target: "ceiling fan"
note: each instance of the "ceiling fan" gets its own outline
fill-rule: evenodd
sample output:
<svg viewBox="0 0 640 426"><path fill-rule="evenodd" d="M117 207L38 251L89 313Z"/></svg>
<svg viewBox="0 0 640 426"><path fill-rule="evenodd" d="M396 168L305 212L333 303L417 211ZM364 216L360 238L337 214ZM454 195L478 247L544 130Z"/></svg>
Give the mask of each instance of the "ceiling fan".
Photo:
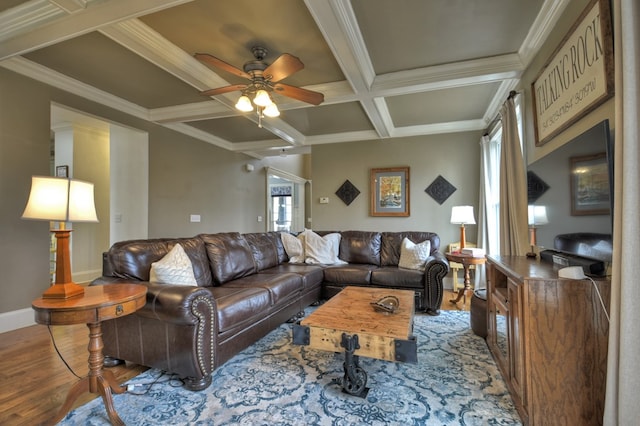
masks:
<svg viewBox="0 0 640 426"><path fill-rule="evenodd" d="M249 84L238 84L202 91L201 95L213 96L234 91L241 91L242 94L236 105L237 109L247 112L253 110L252 101L256 106L260 119L264 115L274 117L280 114L270 95L273 92L314 105L318 105L324 101L324 94L279 82L305 67L299 58L285 52L269 65L264 60L268 52L264 47L256 46L251 49L255 59L245 63L242 70L220 59L205 53L196 53L194 57L204 63L218 68L240 77L250 80Z"/></svg>

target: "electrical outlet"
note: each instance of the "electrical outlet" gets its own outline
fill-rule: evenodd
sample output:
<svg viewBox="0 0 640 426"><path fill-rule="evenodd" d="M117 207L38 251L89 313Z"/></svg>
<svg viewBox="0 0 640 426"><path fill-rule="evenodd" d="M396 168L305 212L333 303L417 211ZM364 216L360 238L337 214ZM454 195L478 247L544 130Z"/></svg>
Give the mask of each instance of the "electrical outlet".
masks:
<svg viewBox="0 0 640 426"><path fill-rule="evenodd" d="M319 202L321 204L328 204L329 202L329 198L327 197L320 197Z"/></svg>

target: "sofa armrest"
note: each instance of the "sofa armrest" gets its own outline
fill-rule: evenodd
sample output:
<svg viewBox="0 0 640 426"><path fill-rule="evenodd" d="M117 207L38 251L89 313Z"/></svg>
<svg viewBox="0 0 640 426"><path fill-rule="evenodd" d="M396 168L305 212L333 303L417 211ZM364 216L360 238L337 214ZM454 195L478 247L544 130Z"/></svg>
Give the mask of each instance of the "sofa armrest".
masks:
<svg viewBox="0 0 640 426"><path fill-rule="evenodd" d="M425 285L424 299L425 313L432 315L439 315L444 293L443 279L449 273L449 263L443 253L437 252L427 259L424 273L425 275L424 281Z"/></svg>
<svg viewBox="0 0 640 426"><path fill-rule="evenodd" d="M204 320L209 321L209 315L215 319L215 314L217 310L216 302L211 293L208 289L203 287L150 283L145 283L148 289L147 296L147 303L144 307L150 307L149 311L143 311L142 314L154 315L152 317L164 321L179 324L195 324ZM202 317L203 313L207 318Z"/></svg>
<svg viewBox="0 0 640 426"><path fill-rule="evenodd" d="M142 281L136 281L133 283L147 287L146 304L135 313L138 315L178 325L193 325L204 321L208 323L215 319L215 313L217 309L216 301L210 291L204 287L164 284ZM117 285L121 283L132 283L132 280L115 279L94 280L91 285Z"/></svg>

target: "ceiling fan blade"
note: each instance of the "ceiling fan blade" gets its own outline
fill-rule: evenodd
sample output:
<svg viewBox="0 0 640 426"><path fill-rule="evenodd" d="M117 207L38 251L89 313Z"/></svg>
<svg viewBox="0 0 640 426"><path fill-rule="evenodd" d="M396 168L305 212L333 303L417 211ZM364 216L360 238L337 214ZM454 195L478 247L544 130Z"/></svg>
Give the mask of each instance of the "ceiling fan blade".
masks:
<svg viewBox="0 0 640 426"><path fill-rule="evenodd" d="M247 79L251 79L250 75L242 70L219 59L211 55L203 53L197 53L193 56L200 61L221 69L237 76L242 77Z"/></svg>
<svg viewBox="0 0 640 426"><path fill-rule="evenodd" d="M214 89L206 90L199 93L206 96L213 96L234 91L240 91L244 90L247 86L248 85L240 84L236 84L238 85L234 85L226 86Z"/></svg>
<svg viewBox="0 0 640 426"><path fill-rule="evenodd" d="M304 68L304 65L299 58L287 53L281 55L270 65L263 71L263 76L268 79L273 83L277 82L298 71Z"/></svg>
<svg viewBox="0 0 640 426"><path fill-rule="evenodd" d="M298 100L315 105L318 105L324 101L324 95L321 93L301 88L280 83L276 83L273 87L276 93Z"/></svg>

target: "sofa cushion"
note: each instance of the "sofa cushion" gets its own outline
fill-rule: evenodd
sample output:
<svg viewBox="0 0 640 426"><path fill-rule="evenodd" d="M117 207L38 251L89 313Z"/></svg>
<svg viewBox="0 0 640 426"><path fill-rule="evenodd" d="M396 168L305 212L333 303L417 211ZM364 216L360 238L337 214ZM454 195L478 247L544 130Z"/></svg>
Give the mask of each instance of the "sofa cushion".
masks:
<svg viewBox="0 0 640 426"><path fill-rule="evenodd" d="M262 288L254 288L228 287L225 286L221 287L214 287L210 289L213 296L216 301L218 334L224 332L232 328L237 328L243 326L247 327L257 321L256 318L262 317L270 308L271 302L269 292Z"/></svg>
<svg viewBox="0 0 640 426"><path fill-rule="evenodd" d="M294 273L299 275L302 279L302 286L305 291L317 287L322 283L324 275L323 267L318 265L298 264L284 263L274 267L260 271L260 274L271 274Z"/></svg>
<svg viewBox="0 0 640 426"><path fill-rule="evenodd" d="M370 284L371 275L373 270L377 269L377 266L373 265L359 264L346 264L348 265L329 266L324 269L324 282L332 284L343 284L366 285Z"/></svg>
<svg viewBox="0 0 640 426"><path fill-rule="evenodd" d="M404 238L408 238L413 242L417 244L429 239L431 246L431 253L432 255L439 251L440 244L440 240L437 234L430 232L404 232L383 232L381 239L380 262L380 266L398 266L401 252L401 245Z"/></svg>
<svg viewBox="0 0 640 426"><path fill-rule="evenodd" d="M241 234L236 232L229 233L207 234L201 234L200 237L204 242L215 284L219 285L235 279L256 273L257 269L250 246Z"/></svg>
<svg viewBox="0 0 640 426"><path fill-rule="evenodd" d="M173 248L163 258L156 262L152 263L150 271L150 277L149 281L160 283L182 285L189 285L196 286L197 282L193 270L191 262L180 244L175 244Z"/></svg>
<svg viewBox="0 0 640 426"><path fill-rule="evenodd" d="M338 256L340 247L341 234L337 233L332 233L322 236L310 230L306 230L304 233L304 247L305 263L310 264L323 264L330 265L347 263L344 261L340 260Z"/></svg>
<svg viewBox="0 0 640 426"><path fill-rule="evenodd" d="M262 288L269 292L271 305L277 305L291 298L299 297L302 290L302 279L300 275L291 273L283 274L254 274L224 283L224 287L243 288Z"/></svg>
<svg viewBox="0 0 640 426"><path fill-rule="evenodd" d="M391 267L383 267L373 270L371 276L371 285L380 287L399 288L424 289L424 273L420 271L395 267L389 266Z"/></svg>
<svg viewBox="0 0 640 426"><path fill-rule="evenodd" d="M258 271L276 266L280 263L285 262L287 258L285 250L279 232L266 232L262 233L252 233L242 234L251 248L254 260Z"/></svg>
<svg viewBox="0 0 640 426"><path fill-rule="evenodd" d="M355 231L342 231L341 235L339 258L351 264L363 264L380 265L381 234L377 232Z"/></svg>
<svg viewBox="0 0 640 426"><path fill-rule="evenodd" d="M417 244L413 243L410 239L404 238L401 245L401 253L398 267L406 269L410 269L424 271L425 267L425 263L430 254L430 241L426 240Z"/></svg>
<svg viewBox="0 0 640 426"><path fill-rule="evenodd" d="M107 253L113 276L128 280L149 281L151 264L160 260L173 248L175 244L180 244L191 261L195 278L199 286L212 286L212 276L208 258L203 241L199 238L194 238L130 240L114 243Z"/></svg>

